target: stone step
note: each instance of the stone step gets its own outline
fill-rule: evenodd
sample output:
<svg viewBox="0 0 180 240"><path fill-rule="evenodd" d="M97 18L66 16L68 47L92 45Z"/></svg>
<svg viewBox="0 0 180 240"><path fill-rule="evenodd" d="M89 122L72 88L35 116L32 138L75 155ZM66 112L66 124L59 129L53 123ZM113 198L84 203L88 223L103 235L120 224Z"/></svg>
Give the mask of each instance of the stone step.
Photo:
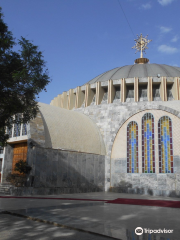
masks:
<svg viewBox="0 0 180 240"><path fill-rule="evenodd" d="M1 184L0 187L0 194L5 195L10 195L10 188L13 186L9 184Z"/></svg>
<svg viewBox="0 0 180 240"><path fill-rule="evenodd" d="M6 192L0 192L0 195L11 195L10 192L10 191Z"/></svg>
<svg viewBox="0 0 180 240"><path fill-rule="evenodd" d="M0 188L0 191L5 191L11 189L9 188Z"/></svg>
<svg viewBox="0 0 180 240"><path fill-rule="evenodd" d="M10 189L10 187L0 187L0 190L3 190Z"/></svg>
<svg viewBox="0 0 180 240"><path fill-rule="evenodd" d="M12 186L12 184L8 182L3 182L5 183L0 183L0 187L3 186Z"/></svg>

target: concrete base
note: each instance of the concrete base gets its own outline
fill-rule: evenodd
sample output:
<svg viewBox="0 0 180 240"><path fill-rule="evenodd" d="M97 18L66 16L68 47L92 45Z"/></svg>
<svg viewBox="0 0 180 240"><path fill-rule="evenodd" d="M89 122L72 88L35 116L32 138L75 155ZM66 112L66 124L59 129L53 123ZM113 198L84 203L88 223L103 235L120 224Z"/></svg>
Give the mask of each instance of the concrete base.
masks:
<svg viewBox="0 0 180 240"><path fill-rule="evenodd" d="M84 188L42 188L24 187L11 187L10 190L10 195L15 196L20 196L37 195L56 195L65 194L80 193L97 192L103 192L103 189L97 188L90 188L92 189Z"/></svg>
<svg viewBox="0 0 180 240"><path fill-rule="evenodd" d="M136 194L140 194L154 196L160 196L171 197L175 197L180 198L180 191L166 190L159 190L147 188L134 188L118 187L111 187L109 190L109 192L121 193ZM128 199L128 194L127 197Z"/></svg>

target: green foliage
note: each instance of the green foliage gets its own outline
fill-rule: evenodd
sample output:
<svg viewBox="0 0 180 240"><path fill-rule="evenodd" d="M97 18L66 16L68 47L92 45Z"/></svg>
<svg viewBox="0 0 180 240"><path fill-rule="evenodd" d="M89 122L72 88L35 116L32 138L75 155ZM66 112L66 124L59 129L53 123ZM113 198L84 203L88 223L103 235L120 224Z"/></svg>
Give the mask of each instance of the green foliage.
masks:
<svg viewBox="0 0 180 240"><path fill-rule="evenodd" d="M47 68L45 71L45 62L43 58L42 52L38 50L38 47L34 45L24 38L22 37L16 44L10 31L8 31L8 26L4 23L3 18L2 10L0 7L0 75L0 95L1 99L0 104L0 144L4 146L9 136L5 134L6 127L11 127L13 123L18 122L13 119L13 115L20 113L22 117L18 121L24 123L29 121L35 117L37 113L38 109L38 104L36 101L36 97L42 90L46 90L45 86L50 82ZM13 51L13 47L17 44L20 46L20 50L17 52Z"/></svg>
<svg viewBox="0 0 180 240"><path fill-rule="evenodd" d="M13 185L17 187L21 187L25 186L27 180L27 176L23 175L9 173L6 178L6 181L11 183Z"/></svg>
<svg viewBox="0 0 180 240"><path fill-rule="evenodd" d="M26 174L30 172L32 168L24 161L23 160L19 160L15 165L15 169L13 170L20 172L18 173Z"/></svg>

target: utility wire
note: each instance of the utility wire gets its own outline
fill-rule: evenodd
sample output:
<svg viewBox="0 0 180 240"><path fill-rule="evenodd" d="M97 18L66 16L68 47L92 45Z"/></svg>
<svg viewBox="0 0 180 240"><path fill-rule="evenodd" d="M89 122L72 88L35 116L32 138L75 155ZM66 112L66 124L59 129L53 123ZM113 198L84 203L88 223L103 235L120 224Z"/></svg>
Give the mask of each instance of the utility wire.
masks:
<svg viewBox="0 0 180 240"><path fill-rule="evenodd" d="M136 38L135 34L134 33L128 20L124 11L120 2L120 0L117 0L119 4L124 15L128 24L131 31L134 37Z"/></svg>

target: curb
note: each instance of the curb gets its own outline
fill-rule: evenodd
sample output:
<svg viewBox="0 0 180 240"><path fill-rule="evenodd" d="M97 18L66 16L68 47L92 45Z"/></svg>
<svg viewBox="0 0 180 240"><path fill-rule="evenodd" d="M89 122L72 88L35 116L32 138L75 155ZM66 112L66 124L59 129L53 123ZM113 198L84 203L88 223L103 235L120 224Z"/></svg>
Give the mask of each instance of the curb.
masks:
<svg viewBox="0 0 180 240"><path fill-rule="evenodd" d="M30 216L23 215L21 214L15 213L8 211L1 211L0 214L7 214L15 216L24 218L29 220L43 223L53 225L57 227L60 227L68 229L75 230L81 232L83 232L91 234L98 236L105 237L111 239L116 239L123 240L118 238L108 236L103 234L97 233L91 231L78 228L65 225L61 224L51 221L41 219L32 217Z"/></svg>

